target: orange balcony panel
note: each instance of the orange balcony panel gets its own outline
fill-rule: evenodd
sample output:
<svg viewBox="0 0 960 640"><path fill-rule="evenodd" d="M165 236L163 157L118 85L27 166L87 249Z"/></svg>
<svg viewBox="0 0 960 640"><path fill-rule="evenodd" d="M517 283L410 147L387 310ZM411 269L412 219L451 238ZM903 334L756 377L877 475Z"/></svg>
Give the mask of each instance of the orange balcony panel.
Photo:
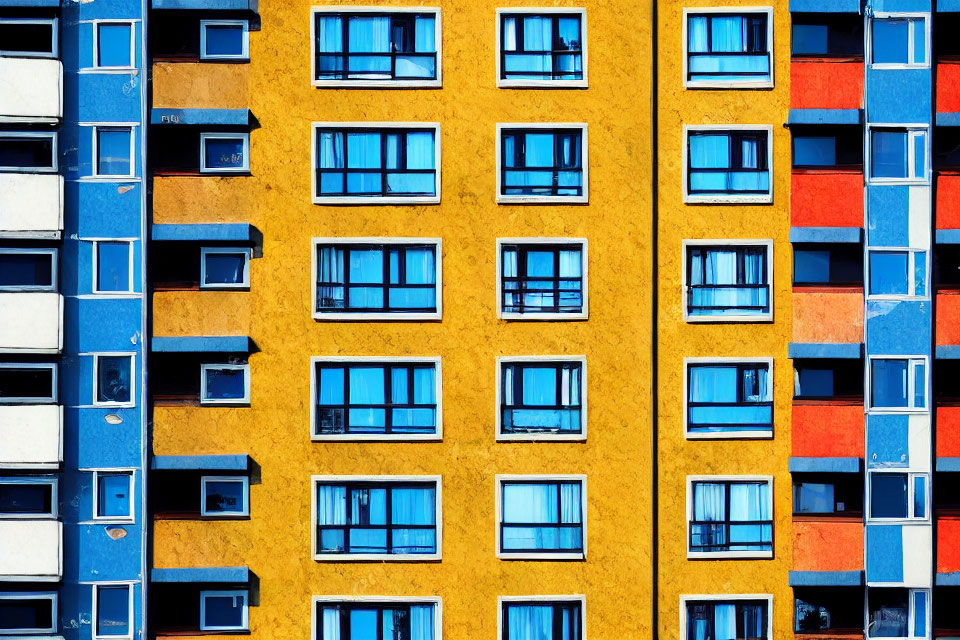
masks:
<svg viewBox="0 0 960 640"><path fill-rule="evenodd" d="M249 107L249 64L218 64L175 62L175 63L155 63L152 70L153 106L157 108L204 108L245 109Z"/></svg>
<svg viewBox="0 0 960 640"><path fill-rule="evenodd" d="M842 404L795 404L792 409L792 457L862 457L864 449L864 407L860 401Z"/></svg>
<svg viewBox="0 0 960 640"><path fill-rule="evenodd" d="M939 174L936 179L936 229L960 229L960 175L955 174Z"/></svg>
<svg viewBox="0 0 960 640"><path fill-rule="evenodd" d="M941 291L937 293L936 305L936 324L935 328L936 334L936 345L960 345L960 307L960 291Z"/></svg>
<svg viewBox="0 0 960 640"><path fill-rule="evenodd" d="M952 62L938 62L936 69L936 112L943 113L960 112L960 62L950 61Z"/></svg>
<svg viewBox="0 0 960 640"><path fill-rule="evenodd" d="M960 458L960 406L938 406L936 414L936 457L941 458Z"/></svg>
<svg viewBox="0 0 960 640"><path fill-rule="evenodd" d="M937 573L943 573L960 572L960 545L956 544L960 531L960 517L951 516L949 517L938 517L937 522L937 556L936 560L937 566Z"/></svg>
<svg viewBox="0 0 960 640"><path fill-rule="evenodd" d="M157 336L213 336L248 335L250 331L250 293L242 291L192 291L158 291L153 294L153 334Z"/></svg>
<svg viewBox="0 0 960 640"><path fill-rule="evenodd" d="M795 61L791 62L791 109L859 109L863 107L863 90L864 66L862 61L852 62L841 62L825 60Z"/></svg>
<svg viewBox="0 0 960 640"><path fill-rule="evenodd" d="M863 523L858 520L833 520L822 519L807 521L794 520L793 524L794 538L794 562L793 569L797 571L854 571L863 570Z"/></svg>
<svg viewBox="0 0 960 640"><path fill-rule="evenodd" d="M793 342L802 343L863 343L863 293L861 288L839 290L812 289L808 292L800 289L795 290L793 297Z"/></svg>
<svg viewBox="0 0 960 640"><path fill-rule="evenodd" d="M245 176L208 176L156 176L153 182L153 223L159 224L228 223L249 223L251 191L248 187L250 178Z"/></svg>
<svg viewBox="0 0 960 640"><path fill-rule="evenodd" d="M863 227L863 209L864 185L862 171L816 171L814 172L793 172L791 179L791 225L798 227Z"/></svg>

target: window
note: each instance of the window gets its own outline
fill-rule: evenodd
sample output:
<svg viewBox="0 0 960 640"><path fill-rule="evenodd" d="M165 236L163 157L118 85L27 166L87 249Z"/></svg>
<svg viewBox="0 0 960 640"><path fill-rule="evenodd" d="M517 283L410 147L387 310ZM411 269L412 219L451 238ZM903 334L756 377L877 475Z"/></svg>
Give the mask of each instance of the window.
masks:
<svg viewBox="0 0 960 640"><path fill-rule="evenodd" d="M14 18L0 18L0 56L21 57L58 58L58 32L56 19Z"/></svg>
<svg viewBox="0 0 960 640"><path fill-rule="evenodd" d="M440 558L440 490L439 477L406 476L383 479L371 479L314 476L315 492L315 560L353 558L376 560L435 560Z"/></svg>
<svg viewBox="0 0 960 640"><path fill-rule="evenodd" d="M797 57L858 57L862 59L863 53L863 17L857 14L829 13L795 13L791 15L792 29L792 56Z"/></svg>
<svg viewBox="0 0 960 640"><path fill-rule="evenodd" d="M793 286L863 286L863 249L859 243L832 244L822 243L793 243Z"/></svg>
<svg viewBox="0 0 960 640"><path fill-rule="evenodd" d="M200 156L200 173L242 173L249 172L249 133L235 133L221 132L215 133L205 132L200 134L201 151Z"/></svg>
<svg viewBox="0 0 960 640"><path fill-rule="evenodd" d="M869 287L868 292L871 297L927 297L927 253L923 251L908 250L872 249L868 251L869 279Z"/></svg>
<svg viewBox="0 0 960 640"><path fill-rule="evenodd" d="M863 126L859 125L825 125L821 124L809 125L795 124L790 127L792 143L792 166L795 171L821 171L827 169L834 171L845 171L862 173L864 148Z"/></svg>
<svg viewBox="0 0 960 640"><path fill-rule="evenodd" d="M201 364L201 404L250 404L250 370L248 364Z"/></svg>
<svg viewBox="0 0 960 640"><path fill-rule="evenodd" d="M773 532L771 487L773 478L732 477L728 478L689 477L688 510L689 536L688 558L705 558L721 556L763 558L772 557Z"/></svg>
<svg viewBox="0 0 960 640"><path fill-rule="evenodd" d="M558 596L516 597L499 597L500 609L499 623L500 629L499 640L583 640L585 624L583 613L584 597Z"/></svg>
<svg viewBox="0 0 960 640"><path fill-rule="evenodd" d="M798 358L794 361L794 400L808 400L816 402L826 400L844 400L862 403L864 386L863 373L863 359Z"/></svg>
<svg viewBox="0 0 960 640"><path fill-rule="evenodd" d="M58 167L57 133L44 133L0 131L0 172L56 172Z"/></svg>
<svg viewBox="0 0 960 640"><path fill-rule="evenodd" d="M803 516L844 516L862 518L863 496L863 478L861 474L847 473L828 474L823 473L794 474L793 493L793 514Z"/></svg>
<svg viewBox="0 0 960 640"><path fill-rule="evenodd" d="M686 629L683 637L687 640L735 640L739 639L766 640L772 636L770 614L771 596L738 595L734 596L681 596L686 613Z"/></svg>
<svg viewBox="0 0 960 640"><path fill-rule="evenodd" d="M798 633L834 632L840 634L856 629L861 635L864 624L864 594L862 585L855 587L816 587L810 588L794 587L795 599L794 603L795 621L794 630Z"/></svg>
<svg viewBox="0 0 960 640"><path fill-rule="evenodd" d="M910 358L894 357L871 357L869 370L870 394L870 410L923 410L926 406L927 370L925 357Z"/></svg>
<svg viewBox="0 0 960 640"><path fill-rule="evenodd" d="M770 285L772 278L772 240L756 245L736 245L723 242L712 246L707 240L703 244L684 241L686 293L684 309L686 321L733 321L770 320L772 316Z"/></svg>
<svg viewBox="0 0 960 640"><path fill-rule="evenodd" d="M0 635L20 635L53 634L58 633L57 612L57 595L53 593L19 592L0 592Z"/></svg>
<svg viewBox="0 0 960 640"><path fill-rule="evenodd" d="M926 19L922 16L887 14L876 13L870 21L871 31L871 62L874 67L882 68L923 67L928 66L929 48Z"/></svg>
<svg viewBox="0 0 960 640"><path fill-rule="evenodd" d="M17 477L19 478L0 478L0 519L22 519L53 518L57 517L58 510L57 495L57 482L55 478Z"/></svg>
<svg viewBox="0 0 960 640"><path fill-rule="evenodd" d="M587 203L587 124L552 124L544 125L522 124L497 124L497 140L498 170L497 200L501 203L546 202Z"/></svg>
<svg viewBox="0 0 960 640"><path fill-rule="evenodd" d="M769 126L731 130L723 126L694 128L685 126L686 137L685 154L686 173L684 183L686 202L771 202L770 172L772 164L772 150L769 141L772 130Z"/></svg>
<svg viewBox="0 0 960 640"><path fill-rule="evenodd" d="M134 400L133 386L135 381L134 372L134 356L123 354L96 354L94 358L94 406L133 406Z"/></svg>
<svg viewBox="0 0 960 640"><path fill-rule="evenodd" d="M439 637L440 621L440 598L407 598L402 601L393 601L389 598L373 597L358 597L337 600L314 598L316 635L314 640L376 640L381 637L385 640L395 639L410 640L434 640Z"/></svg>
<svg viewBox="0 0 960 640"><path fill-rule="evenodd" d="M127 293L131 292L134 279L133 270L133 243L124 241L94 241L95 270L94 293L114 293L118 292Z"/></svg>
<svg viewBox="0 0 960 640"><path fill-rule="evenodd" d="M708 13L684 10L686 38L685 74L684 83L687 88L708 87L773 87L771 56L773 35L772 24L772 9L767 8L761 12L740 14L716 11Z"/></svg>
<svg viewBox="0 0 960 640"><path fill-rule="evenodd" d="M249 271L250 249L244 248L227 248L201 247L201 289L236 289L249 288Z"/></svg>
<svg viewBox="0 0 960 640"><path fill-rule="evenodd" d="M771 437L773 428L772 379L772 359L755 361L731 362L703 361L688 358L686 362L686 431L689 438Z"/></svg>
<svg viewBox="0 0 960 640"><path fill-rule="evenodd" d="M93 606L95 626L94 631L94 638L132 638L133 616L133 590L131 584L95 584L93 588Z"/></svg>
<svg viewBox="0 0 960 640"><path fill-rule="evenodd" d="M314 267L316 282L314 297L315 318L345 319L352 318L421 320L426 319L439 319L441 314L440 239L392 239L387 243L380 239L365 243L362 239L341 239L335 241L320 239L315 240L316 260Z"/></svg>
<svg viewBox="0 0 960 640"><path fill-rule="evenodd" d="M928 518L927 499L927 475L922 473L905 473L870 471L870 519L924 519Z"/></svg>
<svg viewBox="0 0 960 640"><path fill-rule="evenodd" d="M313 128L316 177L314 187L314 203L355 203L368 201L382 203L438 203L440 191L440 154L439 125L431 123L392 124L388 123L315 123Z"/></svg>
<svg viewBox="0 0 960 640"><path fill-rule="evenodd" d="M386 9L365 10L357 8L350 12L336 12L325 10L314 10L313 34L314 38L313 73L315 86L440 86L441 72L440 43L440 11L421 8L409 9L391 7L388 13Z"/></svg>
<svg viewBox="0 0 960 640"><path fill-rule="evenodd" d="M498 64L498 87L522 87L553 86L586 87L586 30L585 9L558 10L554 8L542 13L518 12L512 9L498 9L497 14L499 39Z"/></svg>
<svg viewBox="0 0 960 640"><path fill-rule="evenodd" d="M548 240L532 242L520 240L498 239L499 269L499 317L506 319L583 319L587 318L586 289L587 262L586 257L586 240Z"/></svg>
<svg viewBox="0 0 960 640"><path fill-rule="evenodd" d="M0 363L0 404L43 404L56 403L58 398L57 371L57 365L53 363Z"/></svg>
<svg viewBox="0 0 960 640"><path fill-rule="evenodd" d="M232 591L200 591L200 627L201 631L222 630L248 630L248 607L247 598L249 593L245 590L236 590Z"/></svg>
<svg viewBox="0 0 960 640"><path fill-rule="evenodd" d="M133 37L134 25L128 22L96 22L95 27L95 45L96 49L95 66L102 68L132 68L136 57L135 50L135 42Z"/></svg>
<svg viewBox="0 0 960 640"><path fill-rule="evenodd" d="M130 127L99 127L93 127L94 135L94 176L113 177L130 177L134 175L134 166L132 160L134 156L134 138Z"/></svg>
<svg viewBox="0 0 960 640"><path fill-rule="evenodd" d="M340 360L315 358L313 362L314 406L313 439L384 439L438 439L440 435L440 358L403 358L391 359L361 358Z"/></svg>
<svg viewBox="0 0 960 640"><path fill-rule="evenodd" d="M503 476L497 475L497 557L504 559L584 559L586 553L585 516L586 494L586 476Z"/></svg>
<svg viewBox="0 0 960 640"><path fill-rule="evenodd" d="M249 478L245 476L236 477L214 476L201 476L201 516L228 517L241 517L249 515Z"/></svg>
<svg viewBox="0 0 960 640"><path fill-rule="evenodd" d="M200 58L208 60L249 60L249 47L248 20L200 20Z"/></svg>
<svg viewBox="0 0 960 640"><path fill-rule="evenodd" d="M872 182L908 181L915 182L923 182L927 180L927 130L923 128L879 127L870 127L870 178Z"/></svg>
<svg viewBox="0 0 960 640"><path fill-rule="evenodd" d="M28 249L0 248L0 291L57 291L57 249Z"/></svg>
<svg viewBox="0 0 960 640"><path fill-rule="evenodd" d="M94 519L99 520L104 519L130 521L134 521L133 502L134 476L132 471L93 471Z"/></svg>
<svg viewBox="0 0 960 640"><path fill-rule="evenodd" d="M581 440L585 438L586 425L585 358L545 358L532 359L520 358L498 358L498 384L499 388L498 439L570 439Z"/></svg>
<svg viewBox="0 0 960 640"><path fill-rule="evenodd" d="M927 638L930 625L929 590L898 588L867 588L868 612L867 636L871 638L880 637L907 638Z"/></svg>

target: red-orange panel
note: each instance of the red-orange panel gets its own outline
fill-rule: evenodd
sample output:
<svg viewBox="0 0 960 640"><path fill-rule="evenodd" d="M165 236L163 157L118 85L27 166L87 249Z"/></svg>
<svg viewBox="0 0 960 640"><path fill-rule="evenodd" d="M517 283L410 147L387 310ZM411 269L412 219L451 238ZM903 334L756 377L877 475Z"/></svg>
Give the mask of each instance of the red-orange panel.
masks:
<svg viewBox="0 0 960 640"><path fill-rule="evenodd" d="M864 408L862 402L861 403L839 404L794 405L792 409L792 457L862 457L864 449Z"/></svg>
<svg viewBox="0 0 960 640"><path fill-rule="evenodd" d="M803 62L795 61L791 62L791 109L862 109L864 67L862 62L842 62L813 60Z"/></svg>
<svg viewBox="0 0 960 640"><path fill-rule="evenodd" d="M937 295L936 320L936 334L935 341L936 345L960 345L960 291L939 291Z"/></svg>
<svg viewBox="0 0 960 640"><path fill-rule="evenodd" d="M960 229L960 175L941 174L937 177L936 184L936 229Z"/></svg>
<svg viewBox="0 0 960 640"><path fill-rule="evenodd" d="M863 343L863 290L859 288L847 290L831 290L827 291L805 290L796 288L793 295L793 342L802 343Z"/></svg>
<svg viewBox="0 0 960 640"><path fill-rule="evenodd" d="M863 227L863 176L861 172L794 172L791 179L791 225L798 227Z"/></svg>
<svg viewBox="0 0 960 640"><path fill-rule="evenodd" d="M960 63L954 62L941 62L937 64L936 91L936 111L939 113L960 112Z"/></svg>
<svg viewBox="0 0 960 640"><path fill-rule="evenodd" d="M960 518L952 517L940 517L937 522L937 573L947 573L960 571L960 545L956 544L960 531Z"/></svg>
<svg viewBox="0 0 960 640"><path fill-rule="evenodd" d="M793 521L794 539L794 562L793 569L797 571L854 571L863 569L863 524L859 521L820 521Z"/></svg>
<svg viewBox="0 0 960 640"><path fill-rule="evenodd" d="M939 406L936 412L936 454L938 458L949 457L960 457L960 407L954 406Z"/></svg>

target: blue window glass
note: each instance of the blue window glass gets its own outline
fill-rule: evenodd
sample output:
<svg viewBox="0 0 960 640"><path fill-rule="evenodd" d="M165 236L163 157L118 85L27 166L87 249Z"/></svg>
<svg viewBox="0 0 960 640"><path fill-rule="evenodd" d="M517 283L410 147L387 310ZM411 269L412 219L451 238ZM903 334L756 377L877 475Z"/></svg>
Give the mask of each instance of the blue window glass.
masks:
<svg viewBox="0 0 960 640"><path fill-rule="evenodd" d="M501 551L530 553L553 552L582 552L583 546L581 485L579 481L540 482L536 481L504 481L501 487Z"/></svg>
<svg viewBox="0 0 960 640"><path fill-rule="evenodd" d="M132 513L131 508L131 473L97 473L97 517L130 517Z"/></svg>
<svg viewBox="0 0 960 640"><path fill-rule="evenodd" d="M883 130L873 129L871 133L871 177L880 178L907 178L911 176L909 165L908 148L908 133L904 130Z"/></svg>
<svg viewBox="0 0 960 640"><path fill-rule="evenodd" d="M687 285L688 289L687 312L691 316L758 315L770 312L767 254L767 247L745 247L723 246L719 247L689 247L687 255Z"/></svg>
<svg viewBox="0 0 960 640"><path fill-rule="evenodd" d="M528 363L503 363L501 367L501 432L507 434L576 434L582 432L581 416L582 412L581 396L582 390L582 362L532 362Z"/></svg>
<svg viewBox="0 0 960 640"><path fill-rule="evenodd" d="M54 251L38 251L34 252L20 251L0 251L0 289L40 289L55 290L54 271L55 255Z"/></svg>
<svg viewBox="0 0 960 640"><path fill-rule="evenodd" d="M582 249L580 245L502 245L501 268L502 310L509 313L531 314L544 313L579 313L583 311L583 280Z"/></svg>
<svg viewBox="0 0 960 640"><path fill-rule="evenodd" d="M381 81L388 80L433 80L437 78L436 16L431 13L401 13L381 15L319 12L315 16L315 80L330 80Z"/></svg>
<svg viewBox="0 0 960 640"><path fill-rule="evenodd" d="M769 195L770 185L768 162L768 136L766 131L711 131L690 131L688 138L687 171L687 190L690 195L719 195L730 194L753 195Z"/></svg>
<svg viewBox="0 0 960 640"><path fill-rule="evenodd" d="M909 259L909 253L905 251L873 251L869 253L870 261L870 274L869 291L870 295L909 295L908 267Z"/></svg>
<svg viewBox="0 0 960 640"><path fill-rule="evenodd" d="M927 621L927 592L918 590L913 592L914 618L914 631L913 636L917 638L923 638L927 637L926 631Z"/></svg>
<svg viewBox="0 0 960 640"><path fill-rule="evenodd" d="M698 481L692 483L692 519L689 524L690 528L689 549L694 552L757 551L771 551L773 530L772 521L772 504L768 482L746 481Z"/></svg>
<svg viewBox="0 0 960 640"><path fill-rule="evenodd" d="M926 518L926 478L923 476L913 476L914 488L913 517L918 518Z"/></svg>
<svg viewBox="0 0 960 640"><path fill-rule="evenodd" d="M7 593L0 601L0 633L21 635L48 632L57 632L58 628L57 624L54 620L54 611L56 599L55 594L40 598L28 596L22 597Z"/></svg>
<svg viewBox="0 0 960 640"><path fill-rule="evenodd" d="M207 514L232 515L242 515L246 513L246 505L247 483L242 478L210 478L202 479L204 507L203 511Z"/></svg>
<svg viewBox="0 0 960 640"><path fill-rule="evenodd" d="M836 154L836 138L829 136L818 137L812 136L794 136L793 141L793 163L794 167L809 166L833 166L837 165Z"/></svg>
<svg viewBox="0 0 960 640"><path fill-rule="evenodd" d="M205 48L203 52L203 57L210 58L246 58L246 47L247 29L246 22L234 24L203 24Z"/></svg>
<svg viewBox="0 0 960 640"><path fill-rule="evenodd" d="M581 604L577 602L545 602L541 601L531 602L508 601L503 603L503 628L501 636L503 640L581 640Z"/></svg>
<svg viewBox="0 0 960 640"><path fill-rule="evenodd" d="M317 128L316 132L317 146L317 196L322 197L346 196L359 198L370 197L424 197L437 195L436 174L435 129L425 130L393 128L379 130L369 129L365 130Z"/></svg>
<svg viewBox="0 0 960 640"><path fill-rule="evenodd" d="M808 398L826 397L827 398L834 396L834 369L817 369L805 367L797 371L798 382L797 397Z"/></svg>
<svg viewBox="0 0 960 640"><path fill-rule="evenodd" d="M501 17L501 43L500 78L506 80L579 80L583 78L582 60L583 44L581 33L581 14L547 14L539 15L503 13Z"/></svg>
<svg viewBox="0 0 960 640"><path fill-rule="evenodd" d="M97 146L96 171L97 175L112 176L132 176L131 151L131 145L132 133L130 128L109 128L97 127Z"/></svg>
<svg viewBox="0 0 960 640"><path fill-rule="evenodd" d="M125 636L130 635L130 620L131 616L130 605L130 585L94 585L97 592L97 611L95 635L99 637L104 636Z"/></svg>
<svg viewBox="0 0 960 640"><path fill-rule="evenodd" d="M431 604L408 604L400 602L336 602L322 601L317 603L317 640L341 640L346 637L352 640L376 640L380 638L387 640L434 640L434 614L435 606Z"/></svg>
<svg viewBox="0 0 960 640"><path fill-rule="evenodd" d="M0 170L11 170L18 171L24 169L32 171L55 171L57 167L56 140L56 134L29 135L0 132Z"/></svg>
<svg viewBox="0 0 960 640"><path fill-rule="evenodd" d="M907 509L907 474L901 473L872 473L870 479L871 499L871 518L906 518L908 514Z"/></svg>
<svg viewBox="0 0 960 640"><path fill-rule="evenodd" d="M872 63L877 64L920 65L926 64L926 42L925 19L919 18L873 18L872 23Z"/></svg>
<svg viewBox="0 0 960 640"><path fill-rule="evenodd" d="M564 196L583 196L582 129L501 129L501 195Z"/></svg>
<svg viewBox="0 0 960 640"><path fill-rule="evenodd" d="M794 250L794 283L830 283L830 252L815 250Z"/></svg>
<svg viewBox="0 0 960 640"><path fill-rule="evenodd" d="M822 514L835 512L835 488L833 484L824 483L796 482L793 486L794 501L793 514Z"/></svg>
<svg viewBox="0 0 960 640"><path fill-rule="evenodd" d="M12 482L0 480L0 515L51 515L55 513L53 502L53 484L44 481L24 482Z"/></svg>
<svg viewBox="0 0 960 640"><path fill-rule="evenodd" d="M201 593L202 605L202 617L201 630L242 630L247 628L246 617L247 595L245 591L227 591L223 592L210 591Z"/></svg>
<svg viewBox="0 0 960 640"><path fill-rule="evenodd" d="M772 382L769 378L769 367L766 363L731 364L692 364L688 366L687 393L687 429L688 433L728 433L734 435L740 432L772 432Z"/></svg>
<svg viewBox="0 0 960 640"><path fill-rule="evenodd" d="M246 150L248 138L246 134L239 134L235 136L202 136L203 156L203 171L244 171L248 169L248 161Z"/></svg>
<svg viewBox="0 0 960 640"><path fill-rule="evenodd" d="M132 24L128 23L98 23L97 28L97 66L104 67L130 67L134 65L131 57Z"/></svg>
<svg viewBox="0 0 960 640"><path fill-rule="evenodd" d="M726 13L696 14L692 13L687 16L687 79L692 82L761 83L770 81L770 55L767 40L767 13L741 15Z"/></svg>
<svg viewBox="0 0 960 640"><path fill-rule="evenodd" d="M131 290L131 242L102 242L96 243L97 255L97 291L102 292L127 292Z"/></svg>
<svg viewBox="0 0 960 640"><path fill-rule="evenodd" d="M204 393L201 401L236 401L243 402L247 400L247 378L249 372L246 366L236 367L222 367L210 366L203 368L202 373L204 377Z"/></svg>
<svg viewBox="0 0 960 640"><path fill-rule="evenodd" d="M796 55L810 55L825 54L829 53L828 44L829 27L825 24L792 24L792 53Z"/></svg>
<svg viewBox="0 0 960 640"><path fill-rule="evenodd" d="M245 250L235 251L207 251L203 252L204 267L203 272L203 287L215 287L219 285L226 285L247 286L247 268L249 252Z"/></svg>
<svg viewBox="0 0 960 640"><path fill-rule="evenodd" d="M96 356L97 368L97 381L96 402L101 403L126 403L131 402L131 380L133 360L133 356Z"/></svg>
<svg viewBox="0 0 960 640"><path fill-rule="evenodd" d="M752 640L767 640L769 620L768 602L764 600L741 600L729 601L717 600L695 601L691 600L686 602L686 637L690 640L714 640L748 638Z"/></svg>
<svg viewBox="0 0 960 640"><path fill-rule="evenodd" d="M905 359L872 359L871 364L871 407L904 408L909 407L909 400L908 373L909 361Z"/></svg>

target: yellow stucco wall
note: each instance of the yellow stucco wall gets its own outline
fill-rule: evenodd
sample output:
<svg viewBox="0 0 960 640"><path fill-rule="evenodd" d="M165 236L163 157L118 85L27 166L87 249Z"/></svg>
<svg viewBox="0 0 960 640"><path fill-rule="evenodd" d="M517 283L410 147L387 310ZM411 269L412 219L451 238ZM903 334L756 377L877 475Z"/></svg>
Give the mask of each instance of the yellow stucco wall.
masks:
<svg viewBox="0 0 960 640"><path fill-rule="evenodd" d="M210 333L244 324L260 350L251 357L252 403L249 408L159 407L153 412L155 454L249 453L261 468L261 482L251 487L251 520L238 522L161 521L155 525L154 566L163 567L247 565L260 577L260 603L249 611L253 637L305 640L310 635L311 595L441 595L444 638L495 638L498 595L585 594L587 633L590 638L651 638L651 279L650 0L549 1L546 5L587 7L589 74L588 90L508 90L495 87L495 8L531 5L523 0L439 0L443 22L443 88L439 90L329 90L310 87L309 3L269 1L259 4L263 30L250 33L250 68L232 81L244 84L249 107L261 125L251 132L251 178L173 177L155 181L154 216L157 222L249 221L263 233L263 257L251 261L251 289L237 311L211 297L193 305L180 301L199 292L170 293L154 301L156 326L175 335L209 319ZM310 549L310 474L439 474L443 476L443 557L440 563L317 563ZM444 421L442 443L312 443L309 436L309 358L313 355L442 356ZM311 238L315 236L387 236L440 237L443 241L443 318L441 322L356 323L316 322L310 317ZM319 206L310 203L310 122L315 121L435 121L442 124L442 203L437 206ZM506 562L494 558L494 476L498 473L585 473L588 478L588 556L585 562ZM495 362L496 355L587 355L588 440L584 443L497 443L494 436ZM502 322L495 317L495 242L498 237L588 237L590 316L588 322ZM586 122L589 126L589 206L500 206L495 203L495 126L497 122ZM163 107L233 107L235 87L226 87L224 104L168 86L179 73L198 86L215 81L194 76L219 73L219 65L164 69ZM238 314L230 321L213 321L217 312Z"/></svg>
<svg viewBox="0 0 960 640"><path fill-rule="evenodd" d="M682 11L684 7L757 6L765 3L723 0L668 0L659 2L659 293L659 466L660 510L659 581L660 630L662 638L678 638L680 594L773 594L774 639L792 638L793 599L786 575L792 563L791 507L791 481L787 466L790 449L790 411L793 385L792 366L786 352L791 333L791 250L789 239L790 138L782 124L787 120L789 100L789 15L787 2L766 3L774 6L774 90L686 90L683 85ZM687 324L682 319L682 240L687 239L772 239L774 243L774 322L768 323ZM774 437L770 440L685 440L683 421L683 357L774 357ZM774 560L686 560L686 477L690 475L774 475ZM773 126L773 205L683 205L682 174L683 124L752 124Z"/></svg>

